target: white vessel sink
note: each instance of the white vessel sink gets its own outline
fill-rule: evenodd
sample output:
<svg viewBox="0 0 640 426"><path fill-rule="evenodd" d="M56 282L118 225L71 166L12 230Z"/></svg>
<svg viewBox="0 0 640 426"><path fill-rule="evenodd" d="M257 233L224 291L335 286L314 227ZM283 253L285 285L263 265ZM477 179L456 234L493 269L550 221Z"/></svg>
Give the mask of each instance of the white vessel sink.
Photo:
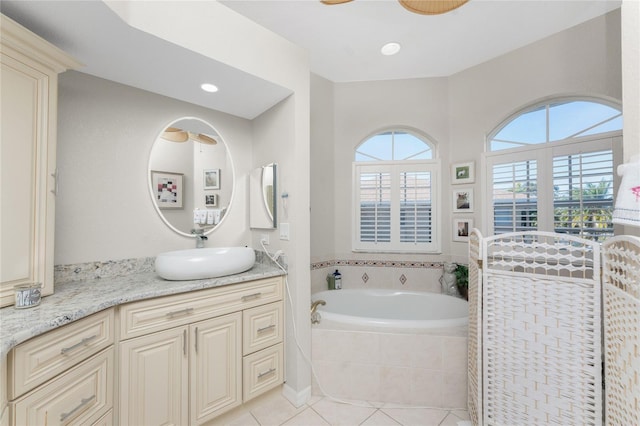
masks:
<svg viewBox="0 0 640 426"><path fill-rule="evenodd" d="M207 248L180 250L162 253L157 256L155 262L155 269L158 275L167 280L190 280L212 278L244 272L252 267L255 262L255 253L252 248L244 247L225 247L223 248Z"/></svg>

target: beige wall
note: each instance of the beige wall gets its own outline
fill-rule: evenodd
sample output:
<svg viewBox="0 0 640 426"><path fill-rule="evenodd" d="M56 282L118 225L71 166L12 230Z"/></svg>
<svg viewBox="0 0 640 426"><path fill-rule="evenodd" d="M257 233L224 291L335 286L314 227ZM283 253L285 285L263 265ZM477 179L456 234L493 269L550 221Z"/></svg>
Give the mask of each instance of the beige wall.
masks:
<svg viewBox="0 0 640 426"><path fill-rule="evenodd" d="M315 178L311 180L311 220L312 262L319 261L333 257L335 249L335 235L334 230L336 221L334 203L335 172L334 117L334 86L332 82L316 75L311 75L311 87L314 95L311 107L311 139L316 142L311 145L311 155L310 174Z"/></svg>
<svg viewBox="0 0 640 426"><path fill-rule="evenodd" d="M312 123L312 151L319 162L312 170L312 182L318 182L329 172L335 177L333 200L326 200L326 193L321 194L323 206L334 211L317 219L313 214L313 228L334 230L332 237L319 231L313 233L312 258L314 262L342 259L399 260L437 262L449 260L462 261L466 258L467 244L451 241L451 191L449 166L453 162L476 161L476 182L471 186L475 189L476 209L472 216L476 226L482 228L482 158L485 136L511 114L525 106L546 97L572 94L600 96L621 103L622 95L620 30L620 12L615 11L447 78L431 78L408 80L333 84L333 107L327 93L327 83L312 79L312 111L323 110L324 117L330 117L332 108L334 123L333 145L328 144L329 131L315 126L331 126L329 119ZM386 126L409 126L430 135L438 145L442 166L442 255L392 255L351 253L351 165L354 147L369 135ZM427 268L347 266L340 267L346 287L403 287L438 290L439 271ZM312 271L312 290L316 291L326 286L324 278L330 267ZM332 239L334 243L334 253L326 253ZM364 272L371 278L365 283L362 277ZM404 275L407 280L404 285L398 280ZM329 217L333 217L334 225L329 224ZM333 157L332 163L325 157Z"/></svg>
<svg viewBox="0 0 640 426"><path fill-rule="evenodd" d="M55 265L154 256L163 251L195 247L193 239L183 237L170 230L161 220L153 207L148 188L147 168L151 148L159 132L172 120L185 116L197 116L211 123L225 139L233 158L236 171L236 189L235 200L224 225L213 231L209 242L218 245L247 245L251 243L247 213L246 176L251 166L251 152L252 138L250 121L70 70L59 77L58 169L61 177L56 209L56 234Z"/></svg>
<svg viewBox="0 0 640 426"><path fill-rule="evenodd" d="M474 185L476 199L485 199L481 182L484 175L482 156L486 135L513 113L532 103L546 98L567 95L582 95L603 97L621 103L622 97L620 31L620 14L617 10L498 58L459 73L450 78L451 156L454 161L474 160L476 164L477 179ZM481 214L485 206L477 204L478 209L474 214L476 226L486 232L485 215ZM461 256L467 252L464 243L453 243L452 254Z"/></svg>

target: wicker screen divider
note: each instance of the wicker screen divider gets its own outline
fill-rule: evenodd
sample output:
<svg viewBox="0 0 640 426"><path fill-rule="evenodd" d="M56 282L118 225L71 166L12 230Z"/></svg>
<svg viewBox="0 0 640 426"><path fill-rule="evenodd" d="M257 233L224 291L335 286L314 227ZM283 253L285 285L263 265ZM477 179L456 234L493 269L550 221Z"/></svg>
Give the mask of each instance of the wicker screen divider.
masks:
<svg viewBox="0 0 640 426"><path fill-rule="evenodd" d="M487 425L556 424L594 425L602 423L601 327L600 244L567 235L542 232L520 232L483 238L481 246L482 264L482 339L482 382L483 390L482 423Z"/></svg>
<svg viewBox="0 0 640 426"><path fill-rule="evenodd" d="M482 290L482 277L479 265L481 259L482 235L477 229L473 229L469 237L469 259L468 304L469 308L468 331L469 335L468 342L468 410L471 421L476 425L481 423L482 415L482 345L482 298L480 297Z"/></svg>
<svg viewBox="0 0 640 426"><path fill-rule="evenodd" d="M612 425L640 425L640 238L629 236L619 236L607 240L602 246L603 258L603 288L605 344L605 411L606 423Z"/></svg>

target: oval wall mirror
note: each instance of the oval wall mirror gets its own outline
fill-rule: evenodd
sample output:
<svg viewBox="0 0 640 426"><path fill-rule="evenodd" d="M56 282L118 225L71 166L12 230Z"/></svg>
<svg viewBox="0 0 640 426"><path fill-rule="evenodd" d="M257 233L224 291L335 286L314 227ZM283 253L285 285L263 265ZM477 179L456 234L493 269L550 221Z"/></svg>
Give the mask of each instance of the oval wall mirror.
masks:
<svg viewBox="0 0 640 426"><path fill-rule="evenodd" d="M149 188L154 207L166 225L176 232L184 236L193 237L192 229L202 229L205 234L209 234L224 221L233 201L235 177L235 172L230 152L225 142L212 125L201 119L194 117L183 117L170 123L161 130L152 146L148 166L148 176Z"/></svg>

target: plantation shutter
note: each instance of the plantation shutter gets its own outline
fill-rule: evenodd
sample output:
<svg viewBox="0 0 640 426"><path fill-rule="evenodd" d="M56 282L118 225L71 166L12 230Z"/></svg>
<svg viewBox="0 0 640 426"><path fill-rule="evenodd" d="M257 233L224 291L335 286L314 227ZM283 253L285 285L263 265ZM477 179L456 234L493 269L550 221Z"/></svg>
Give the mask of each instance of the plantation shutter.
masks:
<svg viewBox="0 0 640 426"><path fill-rule="evenodd" d="M431 242L432 231L431 196L431 172L400 172L400 241L404 243L426 243Z"/></svg>
<svg viewBox="0 0 640 426"><path fill-rule="evenodd" d="M583 238L595 241L603 241L607 238L613 236L613 225L612 220L613 206L613 150L602 150L600 151L554 156L553 161L554 209L554 232L577 235Z"/></svg>
<svg viewBox="0 0 640 426"><path fill-rule="evenodd" d="M499 234L519 231L536 230L538 225L538 207L537 180L538 172L536 160L527 160L494 165L492 171L493 182L492 189L493 217L493 228L494 234Z"/></svg>
<svg viewBox="0 0 640 426"><path fill-rule="evenodd" d="M419 252L435 251L439 248L435 229L436 213L434 209L434 199L436 192L436 178L439 167L438 162L416 162L405 161L397 162L354 164L354 181L357 185L354 192L354 204L356 212L354 226L356 230L354 238L354 249L372 251Z"/></svg>
<svg viewBox="0 0 640 426"><path fill-rule="evenodd" d="M391 174L388 172L365 172L360 174L359 178L360 210L359 214L360 220L360 241L369 243L390 242L391 234Z"/></svg>

